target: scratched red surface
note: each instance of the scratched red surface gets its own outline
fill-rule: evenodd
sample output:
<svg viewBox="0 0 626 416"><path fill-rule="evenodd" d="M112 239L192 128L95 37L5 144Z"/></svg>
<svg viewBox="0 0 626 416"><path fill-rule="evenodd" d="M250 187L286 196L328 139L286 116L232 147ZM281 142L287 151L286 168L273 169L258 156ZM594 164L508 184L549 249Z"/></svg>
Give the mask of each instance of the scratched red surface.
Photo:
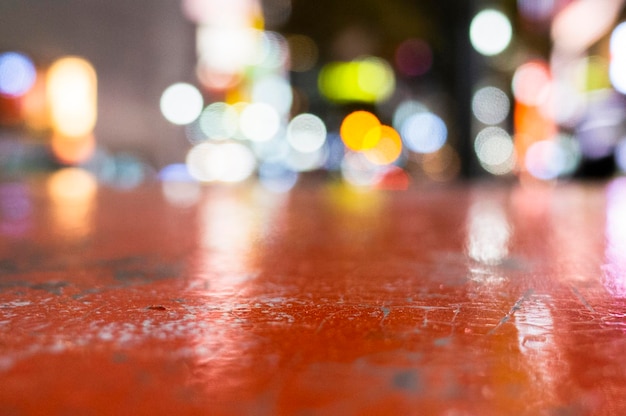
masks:
<svg viewBox="0 0 626 416"><path fill-rule="evenodd" d="M196 203L182 205L166 199L158 183L130 191L99 187L83 194L58 196L45 180L0 183L0 312L0 415L60 414L378 415L626 415L626 180L532 188L478 184L440 188L418 187L403 192L357 191L335 184L300 185L290 193L277 195L254 186L202 188Z"/></svg>

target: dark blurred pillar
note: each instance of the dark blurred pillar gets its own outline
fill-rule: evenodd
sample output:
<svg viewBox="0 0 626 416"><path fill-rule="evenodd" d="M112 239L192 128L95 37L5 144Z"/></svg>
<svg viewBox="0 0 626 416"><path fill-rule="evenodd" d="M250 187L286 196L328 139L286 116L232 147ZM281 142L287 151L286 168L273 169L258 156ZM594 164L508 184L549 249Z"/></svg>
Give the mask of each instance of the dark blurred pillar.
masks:
<svg viewBox="0 0 626 416"><path fill-rule="evenodd" d="M469 35L469 31L471 20L474 14L476 0L447 0L446 3L451 21L453 44L453 51L455 58L453 73L454 77L453 88L458 136L458 150L462 160L461 172L464 178L470 178L477 175L479 171L473 147L471 102L472 94L472 89L477 80L478 72L476 55L472 48Z"/></svg>

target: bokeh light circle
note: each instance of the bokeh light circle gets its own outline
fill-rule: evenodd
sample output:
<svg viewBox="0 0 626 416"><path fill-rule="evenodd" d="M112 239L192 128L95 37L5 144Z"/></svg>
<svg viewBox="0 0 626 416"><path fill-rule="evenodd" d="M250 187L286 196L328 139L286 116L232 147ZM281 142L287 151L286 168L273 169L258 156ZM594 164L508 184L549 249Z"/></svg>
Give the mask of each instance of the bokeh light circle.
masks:
<svg viewBox="0 0 626 416"><path fill-rule="evenodd" d="M470 37L471 43L475 50L481 54L487 56L491 56L499 54L507 48L512 38L512 28L511 23L507 16L501 12L493 9L485 9L478 13L473 19L470 25Z"/></svg>
<svg viewBox="0 0 626 416"><path fill-rule="evenodd" d="M379 178L381 173L385 167L372 163L363 153L351 152L345 153L345 155L341 165L341 170L343 179L350 184L356 186L373 186Z"/></svg>
<svg viewBox="0 0 626 416"><path fill-rule="evenodd" d="M430 153L435 152L441 148L445 143L447 139L447 128L445 122L438 116L430 112L423 112L414 114L407 118L403 123L400 130L402 138L408 149L417 153Z"/></svg>
<svg viewBox="0 0 626 416"><path fill-rule="evenodd" d="M611 60L609 68L609 75L611 82L617 91L626 94L626 21L616 26L611 35L610 42L610 46Z"/></svg>
<svg viewBox="0 0 626 416"><path fill-rule="evenodd" d="M288 114L292 106L293 100L293 94L291 86L288 80L283 77L275 75L270 75L256 80L252 88L252 101L256 103L264 103L268 104L278 111L279 114L283 115Z"/></svg>
<svg viewBox="0 0 626 416"><path fill-rule="evenodd" d="M208 138L218 140L231 138L236 134L238 127L238 112L231 106L223 102L215 102L206 107L202 112L199 119L200 129Z"/></svg>
<svg viewBox="0 0 626 416"><path fill-rule="evenodd" d="M276 135L280 128L280 118L278 113L275 108L268 104L264 103L254 103L246 106L241 113L239 119L240 129L246 138L252 141L261 142L270 140Z"/></svg>
<svg viewBox="0 0 626 416"><path fill-rule="evenodd" d="M319 150L311 152L301 152L291 148L284 161L286 167L296 172L302 172L313 171L323 167L326 161L327 155L324 148L320 148Z"/></svg>
<svg viewBox="0 0 626 416"><path fill-rule="evenodd" d="M563 169L567 162L567 157L556 141L552 140L541 140L532 144L528 149L525 156L525 164L526 168L531 175L539 179L546 180L555 179L562 174Z"/></svg>
<svg viewBox="0 0 626 416"><path fill-rule="evenodd" d="M267 189L273 192L280 193L286 192L292 189L297 182L299 176L298 173L286 167L281 163L264 163L259 166L258 174L260 183Z"/></svg>
<svg viewBox="0 0 626 416"><path fill-rule="evenodd" d="M491 86L480 88L480 89L474 93L472 100L472 110L475 117L480 121L485 124L491 125L500 123L506 119L510 111L510 101L506 93L497 87Z"/></svg>
<svg viewBox="0 0 626 416"><path fill-rule="evenodd" d="M200 143L189 150L186 157L186 163L188 171L193 178L201 182L209 182L217 179L215 174L210 165L215 152L214 149L219 145L211 143Z"/></svg>
<svg viewBox="0 0 626 416"><path fill-rule="evenodd" d="M395 52L395 65L399 72L406 76L419 76L428 72L432 65L433 60L432 51L428 43L420 39L410 38L400 43Z"/></svg>
<svg viewBox="0 0 626 416"><path fill-rule="evenodd" d="M201 182L210 182L214 181L231 182L239 182L245 180L253 173L256 166L256 160L251 150L243 144L235 142L221 143L211 143L207 142L196 145L188 152L186 159L187 168L191 176L195 179Z"/></svg>
<svg viewBox="0 0 626 416"><path fill-rule="evenodd" d="M256 167L256 160L254 155L248 147L241 143L233 142L230 143L220 144L217 150L218 154L216 158L222 163L216 164L216 175L219 181L234 183L243 181L252 175Z"/></svg>
<svg viewBox="0 0 626 416"><path fill-rule="evenodd" d="M194 121L201 113L203 109L203 98L199 90L193 85L185 83L177 83L166 88L161 97L160 104L161 112L166 119L173 124L182 125L188 124Z"/></svg>
<svg viewBox="0 0 626 416"><path fill-rule="evenodd" d="M513 93L516 99L525 105L536 106L545 101L551 84L551 77L549 69L546 63L541 61L529 61L519 66L515 72L512 81L512 87Z"/></svg>
<svg viewBox="0 0 626 416"><path fill-rule="evenodd" d="M393 118L392 123L393 127L397 130L401 130L402 126L406 120L411 116L417 113L421 113L428 112L428 108L422 103L416 100L405 100L399 105L398 105L393 114Z"/></svg>
<svg viewBox="0 0 626 416"><path fill-rule="evenodd" d="M30 59L26 55L16 52L5 52L0 55L0 94L9 97L18 97L23 95L30 90L36 79L36 70L34 65Z"/></svg>
<svg viewBox="0 0 626 416"><path fill-rule="evenodd" d="M390 126L381 126L380 131L380 138L375 147L364 151L364 155L368 160L376 165L388 165L396 161L402 153L402 141L398 132Z"/></svg>
<svg viewBox="0 0 626 416"><path fill-rule="evenodd" d="M287 129L287 139L289 143L294 149L305 153L317 151L323 146L326 140L327 130L323 121L315 115L306 113L294 117L290 122Z"/></svg>
<svg viewBox="0 0 626 416"><path fill-rule="evenodd" d="M318 46L312 38L304 35L292 35L287 38L290 54L290 70L296 72L304 72L313 68L317 62L319 54Z"/></svg>
<svg viewBox="0 0 626 416"><path fill-rule="evenodd" d="M474 144L475 152L482 167L490 173L497 175L502 175L510 173L515 165L515 150L513 141L510 135L503 129L496 127L489 127L482 130L476 137Z"/></svg>
<svg viewBox="0 0 626 416"><path fill-rule="evenodd" d="M359 110L352 113L345 117L340 128L340 135L347 148L356 151L366 150L375 147L380 137L380 130L381 124L378 118L373 114L367 111Z"/></svg>

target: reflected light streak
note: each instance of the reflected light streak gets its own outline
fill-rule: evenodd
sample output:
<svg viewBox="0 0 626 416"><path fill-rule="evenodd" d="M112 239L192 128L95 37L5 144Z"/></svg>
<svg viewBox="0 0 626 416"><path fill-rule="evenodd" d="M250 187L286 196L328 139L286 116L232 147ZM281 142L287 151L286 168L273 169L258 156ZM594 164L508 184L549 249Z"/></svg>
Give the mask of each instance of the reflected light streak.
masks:
<svg viewBox="0 0 626 416"><path fill-rule="evenodd" d="M558 347L554 334L554 320L550 308L551 298L547 295L535 296L528 301L524 303L523 307L514 314L515 326L518 332L517 336L519 349L526 359L528 372L532 383L541 393L541 401L536 403L528 403L530 409L536 405L545 408L547 402L556 405L560 402L557 389L560 382L567 377L568 369Z"/></svg>
<svg viewBox="0 0 626 416"><path fill-rule="evenodd" d="M192 178L185 164L172 164L163 168L159 173L159 178L161 181L161 188L164 198L172 205L179 207L188 207L193 206L198 203L201 195L201 188L199 183Z"/></svg>
<svg viewBox="0 0 626 416"><path fill-rule="evenodd" d="M60 236L72 239L84 238L92 231L92 217L97 187L96 177L81 168L64 168L51 175L47 182L47 192L52 207L53 225Z"/></svg>
<svg viewBox="0 0 626 416"><path fill-rule="evenodd" d="M470 258L479 263L488 266L498 265L504 261L508 255L509 251L509 242L511 235L511 227L503 207L499 202L485 198L477 200L471 206L468 214L467 225L467 251Z"/></svg>
<svg viewBox="0 0 626 416"><path fill-rule="evenodd" d="M24 235L32 226L32 205L31 196L28 187L24 184L17 182L8 182L0 184L0 234L15 237Z"/></svg>
<svg viewBox="0 0 626 416"><path fill-rule="evenodd" d="M204 195L199 206L199 218L198 229L199 233L198 272L200 279L206 281L210 293L227 301L256 278L254 262L261 254L254 244L261 240L262 233L272 231L276 215L280 214L280 205L284 202L284 198L274 195L266 199L267 193L227 188L211 189L211 192L220 192L218 197L210 193Z"/></svg>
<svg viewBox="0 0 626 416"><path fill-rule="evenodd" d="M607 188L607 206L605 236L606 234L606 246L605 253L606 263L602 267L604 274L603 282L608 291L614 296L620 298L626 298L626 251L626 208L626 178L620 178L614 180Z"/></svg>
<svg viewBox="0 0 626 416"><path fill-rule="evenodd" d="M197 204L201 195L201 188L199 183L194 181L177 181L170 180L161 182L161 187L163 196L171 205L184 208L193 206Z"/></svg>

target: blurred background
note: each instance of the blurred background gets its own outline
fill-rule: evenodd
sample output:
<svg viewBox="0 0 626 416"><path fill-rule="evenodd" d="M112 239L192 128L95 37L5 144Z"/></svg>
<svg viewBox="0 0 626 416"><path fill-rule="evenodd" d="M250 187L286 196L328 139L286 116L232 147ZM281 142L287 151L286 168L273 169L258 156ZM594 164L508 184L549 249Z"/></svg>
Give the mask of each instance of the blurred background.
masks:
<svg viewBox="0 0 626 416"><path fill-rule="evenodd" d="M414 184L446 183L469 178L492 178L504 181L552 181L573 178L606 178L626 172L626 14L623 0L357 0L135 0L83 1L3 0L0 4L0 177L9 178L41 172L71 171L84 179L128 190L148 181L179 184L166 191L184 203L189 187L205 183L233 183L255 180L274 192L286 192L305 176L344 181L359 187L405 189Z"/></svg>

